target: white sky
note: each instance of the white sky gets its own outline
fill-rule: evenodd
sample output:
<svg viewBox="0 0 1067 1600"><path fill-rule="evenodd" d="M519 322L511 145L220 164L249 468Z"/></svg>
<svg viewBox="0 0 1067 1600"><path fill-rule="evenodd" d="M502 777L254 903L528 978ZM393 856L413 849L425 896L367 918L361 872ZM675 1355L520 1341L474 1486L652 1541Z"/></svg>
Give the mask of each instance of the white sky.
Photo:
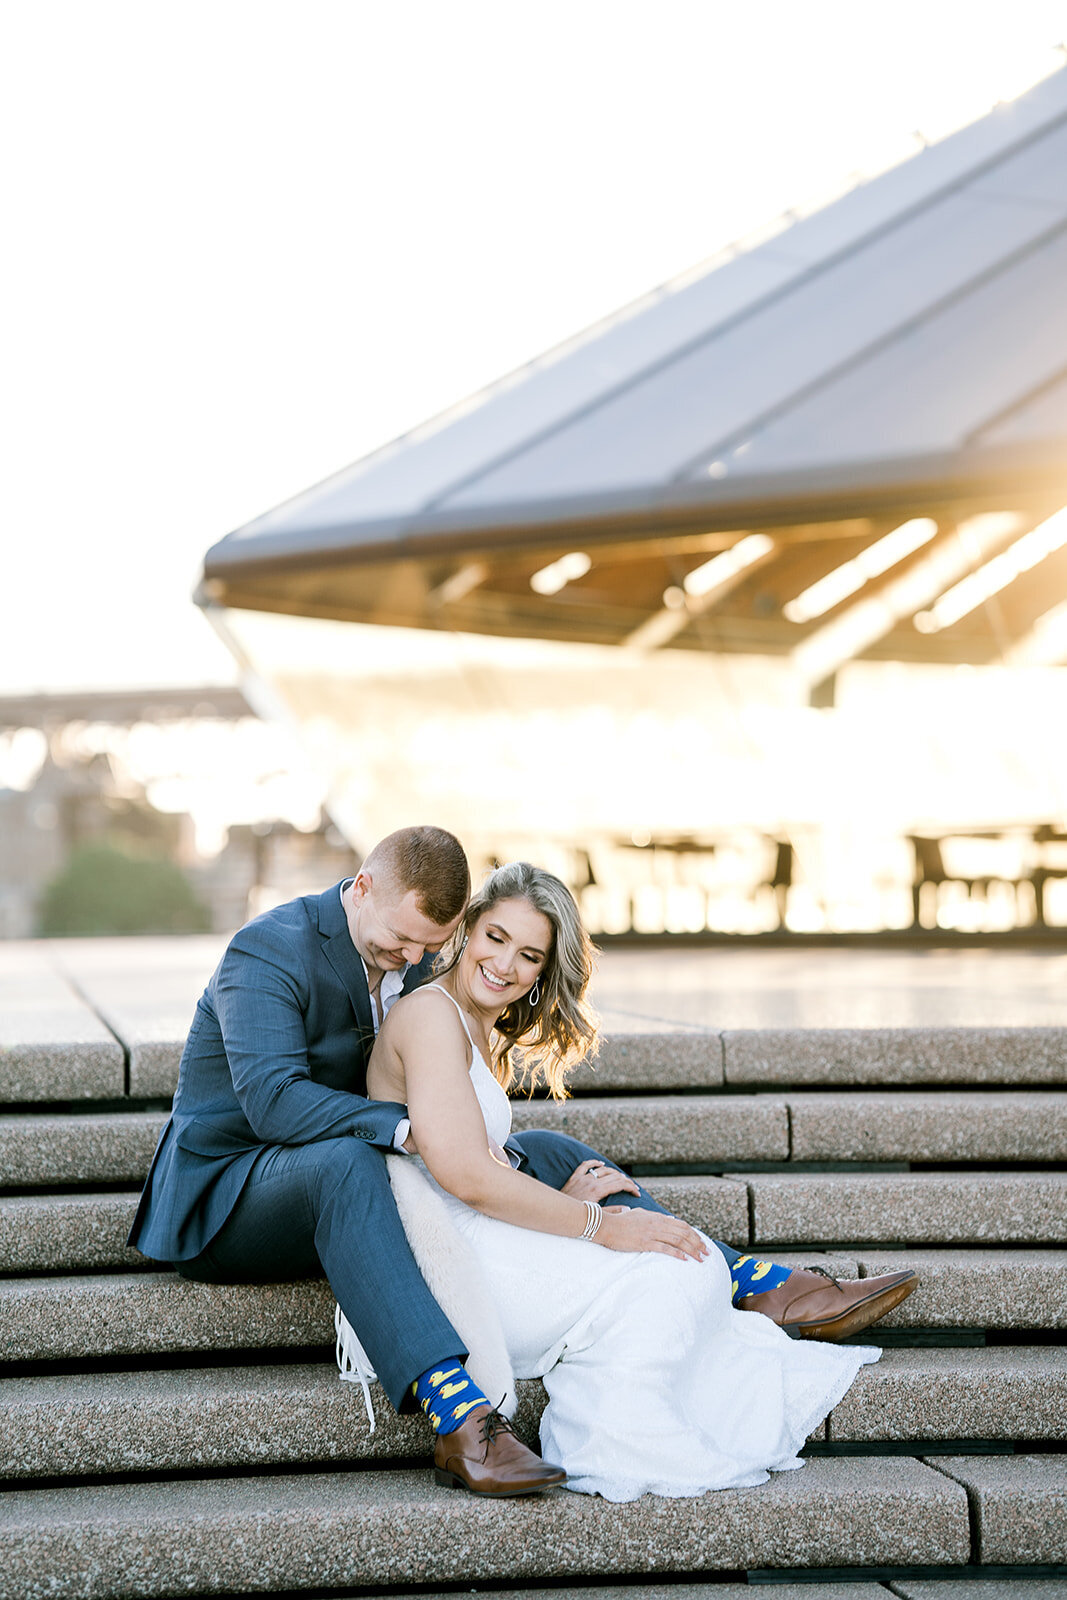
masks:
<svg viewBox="0 0 1067 1600"><path fill-rule="evenodd" d="M231 679L231 661L188 599L205 549L227 531L374 448L856 168L878 163L916 128L934 137L1044 74L1067 31L1067 0L729 0L24 0L7 8L0 38L0 139L4 148L3 547L0 565L0 691Z"/></svg>

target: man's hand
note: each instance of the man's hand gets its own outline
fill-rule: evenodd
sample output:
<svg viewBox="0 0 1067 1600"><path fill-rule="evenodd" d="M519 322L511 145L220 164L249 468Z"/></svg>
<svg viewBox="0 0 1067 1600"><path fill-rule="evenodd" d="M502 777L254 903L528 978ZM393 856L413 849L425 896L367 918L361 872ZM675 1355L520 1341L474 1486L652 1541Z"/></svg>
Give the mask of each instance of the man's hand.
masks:
<svg viewBox="0 0 1067 1600"><path fill-rule="evenodd" d="M403 1142L402 1148L405 1152L411 1155L418 1155L418 1148L414 1138L413 1133L409 1131L407 1138Z"/></svg>
<svg viewBox="0 0 1067 1600"><path fill-rule="evenodd" d="M602 1161L593 1159L582 1162L567 1181L560 1192L582 1200L601 1202L608 1196L624 1192L640 1195L639 1186L625 1174Z"/></svg>

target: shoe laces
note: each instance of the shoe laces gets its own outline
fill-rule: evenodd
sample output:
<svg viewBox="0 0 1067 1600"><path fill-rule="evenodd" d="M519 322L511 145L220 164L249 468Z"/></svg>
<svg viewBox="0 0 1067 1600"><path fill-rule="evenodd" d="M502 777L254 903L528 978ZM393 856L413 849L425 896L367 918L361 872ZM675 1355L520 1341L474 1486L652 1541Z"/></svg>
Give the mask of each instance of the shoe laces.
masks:
<svg viewBox="0 0 1067 1600"><path fill-rule="evenodd" d="M812 1265L805 1268L805 1270L823 1277L832 1283L837 1289L842 1290L842 1286L840 1282L836 1277L823 1267L816 1265Z"/></svg>
<svg viewBox="0 0 1067 1600"><path fill-rule="evenodd" d="M510 1420L495 1407L481 1418L481 1436L487 1445L491 1444L498 1435L502 1433L515 1434L515 1430Z"/></svg>

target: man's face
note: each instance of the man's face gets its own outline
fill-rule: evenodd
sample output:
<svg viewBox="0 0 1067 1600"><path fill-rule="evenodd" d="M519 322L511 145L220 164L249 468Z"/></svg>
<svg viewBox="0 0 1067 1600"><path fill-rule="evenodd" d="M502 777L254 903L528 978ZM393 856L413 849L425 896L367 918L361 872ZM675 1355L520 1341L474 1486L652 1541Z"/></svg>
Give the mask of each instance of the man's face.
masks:
<svg viewBox="0 0 1067 1600"><path fill-rule="evenodd" d="M417 908L415 892L409 891L401 895L375 889L372 878L360 872L352 886L349 925L354 944L369 968L381 971L398 970L408 963L417 964L427 951L434 953L440 949L459 925L462 913L444 927L433 923Z"/></svg>

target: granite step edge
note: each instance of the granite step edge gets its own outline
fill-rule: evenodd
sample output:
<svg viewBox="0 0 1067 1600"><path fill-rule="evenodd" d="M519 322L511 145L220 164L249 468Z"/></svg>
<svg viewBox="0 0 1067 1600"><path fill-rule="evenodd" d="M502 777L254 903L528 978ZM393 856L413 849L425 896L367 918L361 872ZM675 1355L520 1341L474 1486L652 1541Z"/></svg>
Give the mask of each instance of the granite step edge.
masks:
<svg viewBox="0 0 1067 1600"><path fill-rule="evenodd" d="M1026 1090L918 1091L904 1095L856 1087L830 1094L788 1090L758 1094L603 1096L556 1103L518 1099L513 1106L515 1130L544 1126L579 1138L624 1165L746 1161L1067 1162L1067 1092ZM162 1110L0 1114L0 1189L43 1188L50 1184L85 1185L95 1182L141 1182L167 1116Z"/></svg>
<svg viewBox="0 0 1067 1600"><path fill-rule="evenodd" d="M312 1279L257 1285L203 1285L146 1261L143 1271L0 1278L0 1374L4 1362L63 1361L233 1349L258 1350L332 1344L333 1296L324 1280ZM919 1287L878 1325L889 1330L914 1330L914 1337L957 1329L1053 1331L1067 1327L1067 1250L862 1250L852 1255L793 1245L773 1252L775 1259L793 1268L820 1264L840 1278L872 1276L911 1268L919 1273Z"/></svg>
<svg viewBox="0 0 1067 1600"><path fill-rule="evenodd" d="M561 1490L521 1500L482 1501L436 1486L428 1472L377 1471L14 1491L0 1498L0 1600L124 1593L151 1595L211 1588L231 1590L593 1576L621 1573L903 1564L963 1564L970 1558L970 1521L966 1492L959 1484L912 1458L814 1459L801 1472L776 1475L758 1490L726 1490L691 1500L648 1495L622 1506ZM449 1538L441 1540L442 1519L447 1517Z"/></svg>
<svg viewBox="0 0 1067 1600"><path fill-rule="evenodd" d="M375 1425L371 1431L359 1386L342 1383L331 1362L66 1374L0 1380L0 1479L245 1469L254 1466L427 1458L430 1434L420 1415L397 1416L378 1385L372 1391ZM812 1437L839 1443L946 1440L1061 1439L1067 1431L1067 1348L1039 1346L984 1349L887 1350L879 1363L862 1368L851 1388ZM520 1382L516 1427L533 1444L547 1396L539 1379Z"/></svg>
<svg viewBox="0 0 1067 1600"><path fill-rule="evenodd" d="M645 1186L661 1204L711 1235L737 1247L772 1254L798 1244L853 1253L856 1249L995 1246L1059 1247L1067 1245L1067 1172L990 1172L980 1169L949 1173L733 1173L647 1177ZM0 1199L0 1273L79 1271L98 1269L136 1270L142 1260L125 1245L139 1198L134 1190L5 1196Z"/></svg>
<svg viewBox="0 0 1067 1600"><path fill-rule="evenodd" d="M621 1032L605 1037L597 1063L578 1068L571 1082L575 1093L657 1089L663 1090L835 1086L1062 1085L1067 1054L1067 1027L1018 1026L834 1027L804 1026L743 1029L673 1029L666 1025L658 1031ZM44 1033L39 1041L23 1041L0 1062L0 1105L114 1097L165 1098L174 1093L185 1033L161 1037L153 1030L123 1030L121 1017L108 1015L118 1039L98 1019L99 1041L64 1043Z"/></svg>

